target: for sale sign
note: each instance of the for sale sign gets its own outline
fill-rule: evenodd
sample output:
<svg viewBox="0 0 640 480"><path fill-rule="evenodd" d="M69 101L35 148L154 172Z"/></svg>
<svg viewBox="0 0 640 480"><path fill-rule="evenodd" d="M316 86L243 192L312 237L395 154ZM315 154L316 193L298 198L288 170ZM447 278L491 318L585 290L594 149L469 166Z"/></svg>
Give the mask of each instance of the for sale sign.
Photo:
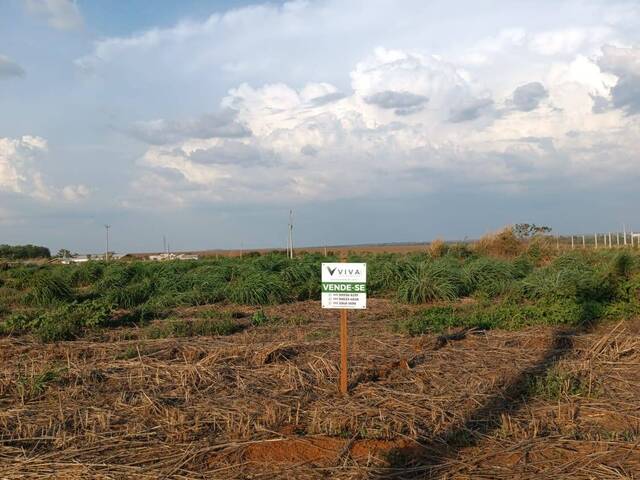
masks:
<svg viewBox="0 0 640 480"><path fill-rule="evenodd" d="M322 263L322 307L332 309L362 309L366 308L366 263Z"/></svg>

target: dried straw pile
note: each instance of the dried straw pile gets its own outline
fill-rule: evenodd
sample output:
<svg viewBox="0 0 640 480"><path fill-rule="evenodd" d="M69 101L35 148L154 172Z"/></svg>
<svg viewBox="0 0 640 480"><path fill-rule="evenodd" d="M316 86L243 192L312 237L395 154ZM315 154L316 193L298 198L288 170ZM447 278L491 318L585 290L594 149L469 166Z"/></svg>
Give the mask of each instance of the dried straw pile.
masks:
<svg viewBox="0 0 640 480"><path fill-rule="evenodd" d="M391 308L381 302L352 322L351 366L352 394L344 399L336 393L338 342L331 313L302 326L281 325L252 329L228 337L148 340L77 341L44 346L29 339L0 339L0 478L369 478L626 478L640 477L640 336L629 323L581 334L542 329L513 332L472 332L457 339L413 338L392 334L385 324ZM289 305L279 313L284 317L296 313ZM135 337L135 332L122 332L120 338ZM298 311L312 308L305 303Z"/></svg>

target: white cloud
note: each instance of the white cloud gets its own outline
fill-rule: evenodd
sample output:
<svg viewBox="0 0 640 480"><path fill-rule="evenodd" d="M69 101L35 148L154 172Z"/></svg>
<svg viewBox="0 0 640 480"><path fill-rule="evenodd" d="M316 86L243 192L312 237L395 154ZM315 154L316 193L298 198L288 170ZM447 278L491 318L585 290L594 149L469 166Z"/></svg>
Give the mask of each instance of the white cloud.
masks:
<svg viewBox="0 0 640 480"><path fill-rule="evenodd" d="M45 155L48 149L46 140L36 136L24 136L19 138L0 138L0 192L5 192L22 195L43 201L48 201L62 199L74 202L86 197L89 193L89 189L82 185L73 185L67 186L60 190L48 184L39 168L39 163Z"/></svg>
<svg viewBox="0 0 640 480"><path fill-rule="evenodd" d="M163 201L179 208L207 201L222 203L308 201L326 198L405 194L446 189L461 182L471 188L522 191L535 181L569 178L587 183L630 173L630 152L637 148L637 124L618 110L630 111L632 89L616 90L622 76L611 51L608 65L599 59L603 43L621 44L633 14L609 3L574 0L558 3L504 3L498 16L489 6L464 12L445 1L397 3L387 0L366 2L328 0L252 6L135 34L97 41L92 51L75 62L85 70L94 72L96 85L107 83L123 97L139 106L158 100L181 103L165 107L177 115L157 113L128 122L128 133L150 144L140 159L126 204L130 206L153 205ZM186 103L199 111L188 118ZM631 78L629 59L621 62ZM609 151L606 156L588 153Z"/></svg>
<svg viewBox="0 0 640 480"><path fill-rule="evenodd" d="M83 200L89 196L90 192L89 188L84 185L69 185L62 188L62 195L65 200L72 202L77 202Z"/></svg>
<svg viewBox="0 0 640 480"><path fill-rule="evenodd" d="M44 17L49 25L54 28L62 30L70 30L78 28L83 25L83 19L77 4L75 0L25 0L28 11L32 14Z"/></svg>
<svg viewBox="0 0 640 480"><path fill-rule="evenodd" d="M572 56L580 52L594 53L606 40L612 37L611 28L603 27L594 27L592 28L568 28L542 32L532 35L529 41L529 48L534 52L541 55L550 56L565 55Z"/></svg>
<svg viewBox="0 0 640 480"><path fill-rule="evenodd" d="M543 86L542 82L513 83L508 96L494 101L482 83L442 58L379 48L350 71L352 94L337 94L334 101L314 102L318 98L339 93L334 85L314 82L297 89L282 83L253 87L245 83L231 90L221 103L223 109L236 111L235 117L254 133L244 138L196 138L150 148L140 162L141 177L133 186L132 197L141 196L149 205L160 200L180 208L201 201L235 203L305 201L373 195L432 191L459 183L471 188L521 191L531 182L563 178L591 182L594 172L600 172L597 181L634 172L631 151L640 147L637 124L630 123L618 112L597 115L592 111L594 95L608 95L617 77L602 71L594 61L580 55L567 62L550 63ZM617 145L607 156L594 153L607 150L607 145ZM512 106L494 112L495 102ZM408 115L400 110L418 106Z"/></svg>

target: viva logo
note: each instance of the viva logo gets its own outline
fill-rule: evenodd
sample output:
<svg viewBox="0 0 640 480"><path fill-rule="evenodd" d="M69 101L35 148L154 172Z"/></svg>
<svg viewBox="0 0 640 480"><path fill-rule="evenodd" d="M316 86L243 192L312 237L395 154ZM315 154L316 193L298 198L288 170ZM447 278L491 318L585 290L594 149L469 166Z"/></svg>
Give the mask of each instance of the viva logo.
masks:
<svg viewBox="0 0 640 480"><path fill-rule="evenodd" d="M332 277L337 270L338 275L360 275L361 273L359 269L343 269L336 267L333 268L327 267L328 272Z"/></svg>

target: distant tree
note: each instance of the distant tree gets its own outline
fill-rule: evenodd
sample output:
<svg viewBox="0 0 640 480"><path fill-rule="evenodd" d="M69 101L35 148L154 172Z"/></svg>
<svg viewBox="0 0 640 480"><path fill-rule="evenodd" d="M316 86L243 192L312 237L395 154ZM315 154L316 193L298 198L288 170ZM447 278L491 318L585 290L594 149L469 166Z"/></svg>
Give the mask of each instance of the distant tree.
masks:
<svg viewBox="0 0 640 480"><path fill-rule="evenodd" d="M516 237L520 239L525 239L533 237L540 235L544 235L549 233L553 230L547 226L538 226L534 224L521 223L513 226L513 232Z"/></svg>
<svg viewBox="0 0 640 480"><path fill-rule="evenodd" d="M68 258L73 257L73 254L67 249L60 249L56 255L56 257L61 258Z"/></svg>
<svg viewBox="0 0 640 480"><path fill-rule="evenodd" d="M50 258L51 256L49 249L45 247L28 244L29 245L8 245L4 244L0 246L0 258L3 258L11 260L17 260L41 258Z"/></svg>

